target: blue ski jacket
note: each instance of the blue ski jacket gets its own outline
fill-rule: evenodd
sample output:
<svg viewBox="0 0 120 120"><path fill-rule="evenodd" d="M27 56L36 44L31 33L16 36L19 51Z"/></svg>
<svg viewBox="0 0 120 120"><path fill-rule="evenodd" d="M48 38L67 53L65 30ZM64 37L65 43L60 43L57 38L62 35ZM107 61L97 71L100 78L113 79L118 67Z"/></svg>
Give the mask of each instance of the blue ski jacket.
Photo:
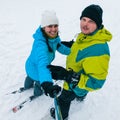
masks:
<svg viewBox="0 0 120 120"><path fill-rule="evenodd" d="M70 53L70 48L67 47L62 44L61 45L61 40L59 36L56 36L58 37L52 39L48 39L48 43L51 48L52 48L53 52L50 52L48 48L48 46L46 42L46 38L44 37L42 32L41 30L41 26L40 26L33 35L34 40L31 52L29 56L26 61L25 67L27 75L31 78L36 81L38 81L42 84L44 82L53 82L52 79L51 73L50 72L48 68L47 69L47 65L51 64L51 63L54 59L55 58L55 54L56 50L62 54L67 55L71 54ZM58 46L59 43L59 48Z"/></svg>

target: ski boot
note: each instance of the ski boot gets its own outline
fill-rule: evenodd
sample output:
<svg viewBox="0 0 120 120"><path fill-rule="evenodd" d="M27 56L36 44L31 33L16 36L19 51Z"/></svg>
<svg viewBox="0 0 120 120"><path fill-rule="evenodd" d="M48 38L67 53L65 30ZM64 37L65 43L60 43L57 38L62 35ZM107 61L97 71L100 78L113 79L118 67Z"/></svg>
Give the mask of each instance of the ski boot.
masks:
<svg viewBox="0 0 120 120"><path fill-rule="evenodd" d="M76 96L76 100L80 102L83 102L87 95L87 94L83 96Z"/></svg>
<svg viewBox="0 0 120 120"><path fill-rule="evenodd" d="M53 119L55 120L55 108L53 106L50 110L50 114ZM67 118L63 119L64 120L68 120L68 116Z"/></svg>

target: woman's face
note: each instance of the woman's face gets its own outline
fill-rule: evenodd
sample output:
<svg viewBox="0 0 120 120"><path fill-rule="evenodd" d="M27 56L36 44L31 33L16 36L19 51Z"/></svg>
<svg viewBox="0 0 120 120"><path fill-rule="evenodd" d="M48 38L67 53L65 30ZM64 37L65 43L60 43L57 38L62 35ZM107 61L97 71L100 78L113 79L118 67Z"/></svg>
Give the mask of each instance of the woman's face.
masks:
<svg viewBox="0 0 120 120"><path fill-rule="evenodd" d="M86 34L91 34L92 33L97 29L97 25L94 21L87 17L83 17L80 21L80 25L81 31L82 33L88 35Z"/></svg>
<svg viewBox="0 0 120 120"><path fill-rule="evenodd" d="M58 34L58 25L51 25L47 26L43 28L46 34L51 38L55 38Z"/></svg>

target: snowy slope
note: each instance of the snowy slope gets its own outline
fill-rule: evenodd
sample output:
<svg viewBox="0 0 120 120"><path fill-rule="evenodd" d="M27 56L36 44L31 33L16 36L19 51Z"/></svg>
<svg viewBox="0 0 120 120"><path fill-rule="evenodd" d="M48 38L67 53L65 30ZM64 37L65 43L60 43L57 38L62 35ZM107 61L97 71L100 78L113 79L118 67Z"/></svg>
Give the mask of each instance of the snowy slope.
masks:
<svg viewBox="0 0 120 120"><path fill-rule="evenodd" d="M19 87L23 86L25 75L26 77L24 66L25 61L30 52L31 48L33 42L32 35L37 28L40 24L40 20L41 14L43 10L50 9L55 10L59 18L60 24L60 35L62 39L68 41L72 39L75 34L79 32L79 18L82 10L88 5L92 3L101 5L104 11L104 18L103 16L104 25L112 32L113 36L111 43L109 43L111 52L111 56L110 67L108 77L106 82L103 88L96 92L89 93L84 103L80 103L73 100L70 112L70 120L120 120L120 79L119 74L120 64L119 60L120 56L120 49L119 51L120 43L120 33L119 35L120 27L120 17L119 13L120 9L119 4L120 4L118 0L114 1L110 0L101 1L95 0L59 0L61 1L53 0L9 0L0 0L0 120L40 120L46 113L53 103L53 99L49 98L44 95L35 100L27 105L17 113L12 113L11 108L19 103L25 99L31 94L32 96L33 90L28 90L22 94L10 95L5 95L8 93L19 88ZM56 58L53 63L54 64L65 66L65 57L57 53Z"/></svg>

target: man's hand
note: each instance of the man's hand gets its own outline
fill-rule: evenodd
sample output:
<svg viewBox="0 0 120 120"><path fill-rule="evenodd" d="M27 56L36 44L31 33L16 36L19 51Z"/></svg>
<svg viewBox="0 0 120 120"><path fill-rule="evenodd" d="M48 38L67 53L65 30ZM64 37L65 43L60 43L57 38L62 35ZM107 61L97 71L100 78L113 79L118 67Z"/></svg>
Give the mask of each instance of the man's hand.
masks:
<svg viewBox="0 0 120 120"><path fill-rule="evenodd" d="M73 40L69 41L61 41L61 43L70 48L71 48L74 42Z"/></svg>
<svg viewBox="0 0 120 120"><path fill-rule="evenodd" d="M53 79L58 80L64 80L69 83L77 84L79 82L80 76L80 75L72 71L73 70L68 71L64 68L60 66L48 65L47 67L50 69L52 76Z"/></svg>
<svg viewBox="0 0 120 120"><path fill-rule="evenodd" d="M58 80L65 80L68 75L68 71L64 68L60 66L49 65L47 66L51 72L52 76L53 79Z"/></svg>

